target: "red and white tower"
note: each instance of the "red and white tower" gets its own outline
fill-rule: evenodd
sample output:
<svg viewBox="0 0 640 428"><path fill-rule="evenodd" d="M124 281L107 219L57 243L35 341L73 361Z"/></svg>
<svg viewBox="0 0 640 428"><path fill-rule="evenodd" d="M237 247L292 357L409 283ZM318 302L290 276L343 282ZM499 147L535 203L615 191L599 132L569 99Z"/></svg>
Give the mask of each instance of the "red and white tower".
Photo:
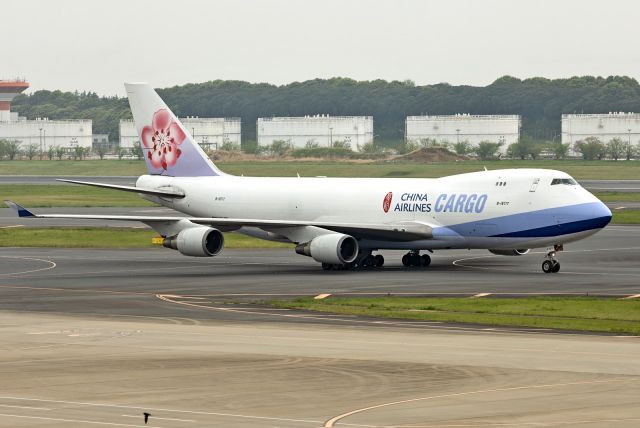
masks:
<svg viewBox="0 0 640 428"><path fill-rule="evenodd" d="M29 83L24 80L15 79L17 80L0 80L0 121L10 121L11 119L10 109L12 100L19 94L21 93L29 87Z"/></svg>

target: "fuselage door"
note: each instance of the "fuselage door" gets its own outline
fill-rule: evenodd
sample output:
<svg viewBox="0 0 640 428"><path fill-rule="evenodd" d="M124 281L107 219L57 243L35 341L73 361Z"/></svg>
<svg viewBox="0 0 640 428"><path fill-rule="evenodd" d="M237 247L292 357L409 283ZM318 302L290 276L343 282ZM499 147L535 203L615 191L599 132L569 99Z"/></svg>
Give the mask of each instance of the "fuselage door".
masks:
<svg viewBox="0 0 640 428"><path fill-rule="evenodd" d="M529 190L529 192L535 192L540 181L540 178L535 178L533 181Z"/></svg>

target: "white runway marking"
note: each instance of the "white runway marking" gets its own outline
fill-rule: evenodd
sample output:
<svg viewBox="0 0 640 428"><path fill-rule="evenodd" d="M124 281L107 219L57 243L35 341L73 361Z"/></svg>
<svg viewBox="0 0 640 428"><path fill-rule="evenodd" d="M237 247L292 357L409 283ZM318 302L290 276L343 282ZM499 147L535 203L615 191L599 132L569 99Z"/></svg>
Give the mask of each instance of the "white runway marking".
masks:
<svg viewBox="0 0 640 428"><path fill-rule="evenodd" d="M97 421L69 419L48 417L38 416L16 415L10 414L4 414L0 413L0 416L6 417L32 419L62 422L78 423L85 424L100 425L115 426L126 427L149 428L162 428L162 427L150 425L136 425Z"/></svg>
<svg viewBox="0 0 640 428"><path fill-rule="evenodd" d="M171 418L154 416L155 415L150 415L149 419L160 420L176 421L181 422L197 422L196 420L184 419ZM139 415L121 415L121 417L125 417L134 418L140 419L142 417Z"/></svg>
<svg viewBox="0 0 640 428"><path fill-rule="evenodd" d="M32 410L36 410L49 411L53 409L49 408L43 407L25 406L13 405L0 404L0 407L15 408L25 409Z"/></svg>
<svg viewBox="0 0 640 428"><path fill-rule="evenodd" d="M270 417L216 412L196 411L177 409L153 408L145 407L145 411L154 412L177 413L197 415L219 416L261 420L289 422L296 422L312 424L316 425L323 422L316 420L286 418ZM140 411L141 406L135 406L99 403L83 402L59 400L18 397L6 396L0 396L0 399L10 400L33 401L47 403L57 403L84 406L101 407L116 408ZM102 423L103 424L120 426L139 427L152 427L149 425L131 425L111 423ZM78 421L58 419L51 419L54 420L77 422L85 422L83 421ZM99 422L93 422L89 421L86 423L91 423L102 424ZM352 425L357 426L365 427L368 425ZM13 416L11 415L6 415L0 414L0 416Z"/></svg>

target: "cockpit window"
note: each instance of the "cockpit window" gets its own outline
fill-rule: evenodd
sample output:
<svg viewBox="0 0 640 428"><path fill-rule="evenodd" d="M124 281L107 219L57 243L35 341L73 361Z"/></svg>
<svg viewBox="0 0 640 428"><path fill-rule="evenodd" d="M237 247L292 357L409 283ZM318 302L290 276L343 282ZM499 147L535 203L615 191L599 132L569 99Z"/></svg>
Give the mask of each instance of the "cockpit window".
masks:
<svg viewBox="0 0 640 428"><path fill-rule="evenodd" d="M577 185L577 183L574 179L570 178L556 178L552 180L551 185Z"/></svg>

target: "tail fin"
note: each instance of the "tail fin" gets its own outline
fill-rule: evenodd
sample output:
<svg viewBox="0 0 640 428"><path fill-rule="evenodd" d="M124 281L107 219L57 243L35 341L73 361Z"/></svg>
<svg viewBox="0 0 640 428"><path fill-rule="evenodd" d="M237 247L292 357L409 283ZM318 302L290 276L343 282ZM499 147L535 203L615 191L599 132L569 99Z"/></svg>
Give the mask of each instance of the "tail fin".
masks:
<svg viewBox="0 0 640 428"><path fill-rule="evenodd" d="M178 177L197 176L211 176L224 175L212 162L151 86L145 83L125 83L128 98L149 174L159 174Z"/></svg>

